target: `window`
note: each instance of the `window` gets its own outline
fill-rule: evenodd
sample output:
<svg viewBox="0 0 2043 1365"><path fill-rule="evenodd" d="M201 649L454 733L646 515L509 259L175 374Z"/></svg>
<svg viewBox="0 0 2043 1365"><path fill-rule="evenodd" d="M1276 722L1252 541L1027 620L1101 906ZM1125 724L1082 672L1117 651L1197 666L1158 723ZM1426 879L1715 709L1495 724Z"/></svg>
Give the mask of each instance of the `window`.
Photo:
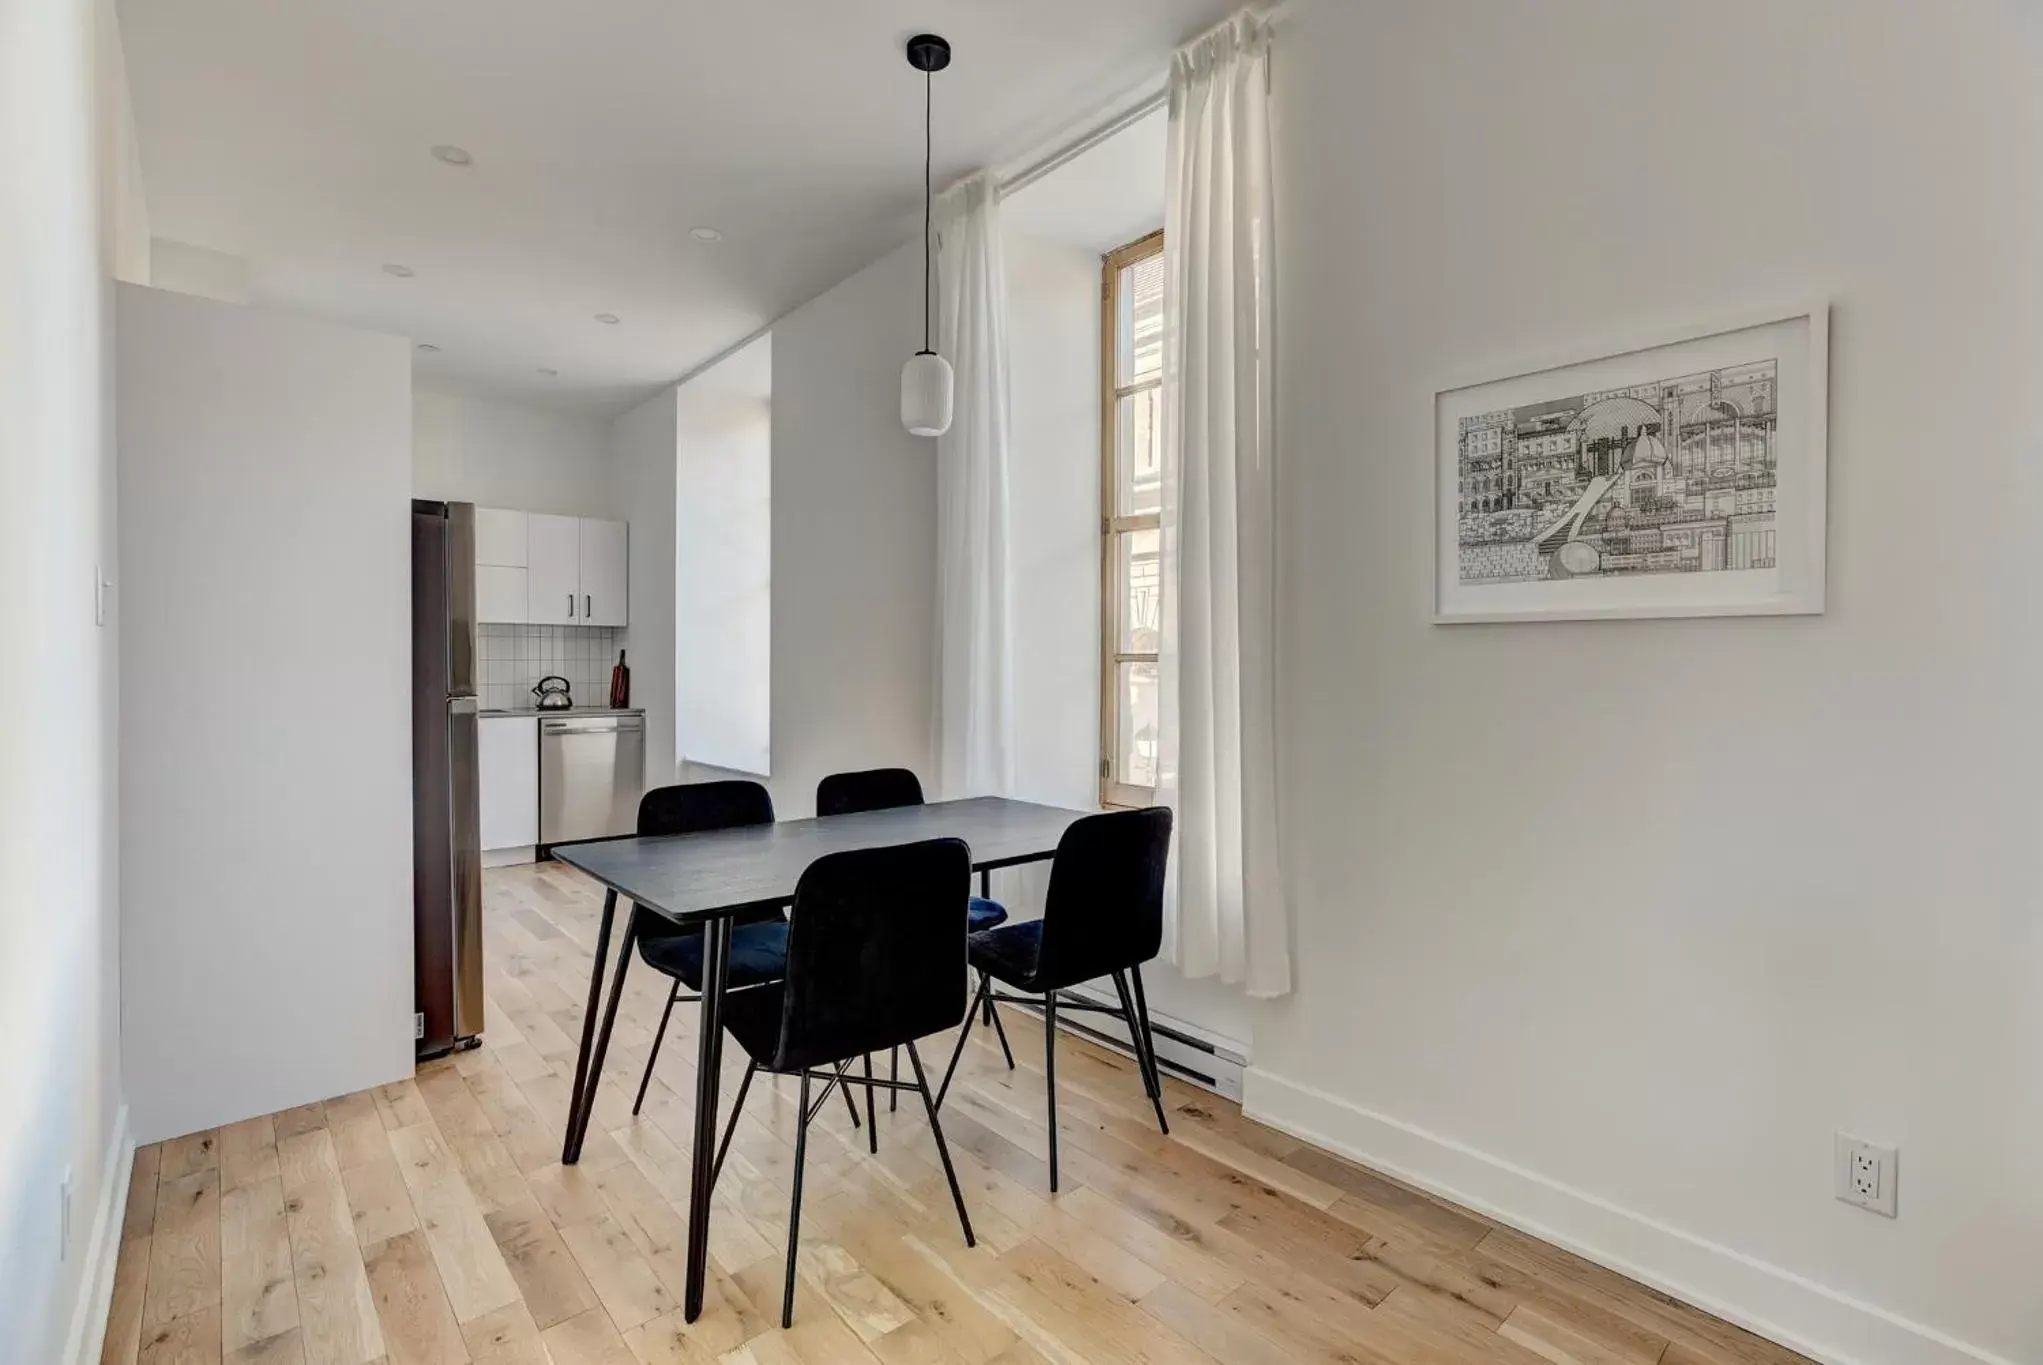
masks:
<svg viewBox="0 0 2043 1365"><path fill-rule="evenodd" d="M1159 715L1158 657L1161 617L1161 395L1164 262L1161 232L1106 255L1103 264L1101 361L1102 547L1101 801L1108 805L1140 806L1152 803L1157 782Z"/></svg>

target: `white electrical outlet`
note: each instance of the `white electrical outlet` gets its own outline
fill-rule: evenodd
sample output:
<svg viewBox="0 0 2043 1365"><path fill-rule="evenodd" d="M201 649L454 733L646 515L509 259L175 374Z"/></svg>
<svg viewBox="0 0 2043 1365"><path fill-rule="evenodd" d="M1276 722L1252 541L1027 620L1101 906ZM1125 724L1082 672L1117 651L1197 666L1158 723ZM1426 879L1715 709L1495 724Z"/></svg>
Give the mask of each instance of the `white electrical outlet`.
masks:
<svg viewBox="0 0 2043 1365"><path fill-rule="evenodd" d="M72 1196L73 1174L71 1167L66 1166L60 1183L59 1198L59 1252L60 1262L67 1261L72 1238Z"/></svg>
<svg viewBox="0 0 2043 1365"><path fill-rule="evenodd" d="M1891 1218L1896 1217L1896 1188L1898 1177L1898 1149L1871 1143L1840 1131L1835 1134L1835 1195L1837 1199Z"/></svg>

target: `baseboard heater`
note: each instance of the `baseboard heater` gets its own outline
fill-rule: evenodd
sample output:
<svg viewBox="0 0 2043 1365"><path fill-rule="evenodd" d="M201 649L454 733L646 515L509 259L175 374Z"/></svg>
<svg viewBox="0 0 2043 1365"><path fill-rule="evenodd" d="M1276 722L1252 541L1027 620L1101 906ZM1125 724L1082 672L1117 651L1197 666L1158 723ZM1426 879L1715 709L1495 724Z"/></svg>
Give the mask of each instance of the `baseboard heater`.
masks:
<svg viewBox="0 0 2043 1365"><path fill-rule="evenodd" d="M1151 1013L1151 1026L1159 1067L1185 1081L1237 1102L1242 1098L1242 1078L1249 1059L1233 1047L1195 1035L1170 1018ZM1129 1033L1119 1017L1089 1011L1059 1014L1059 1030L1082 1037L1133 1059ZM1060 997L1119 1009L1118 999L1086 989L1059 992ZM1042 1016L1043 1006L1008 1000L1009 1004Z"/></svg>

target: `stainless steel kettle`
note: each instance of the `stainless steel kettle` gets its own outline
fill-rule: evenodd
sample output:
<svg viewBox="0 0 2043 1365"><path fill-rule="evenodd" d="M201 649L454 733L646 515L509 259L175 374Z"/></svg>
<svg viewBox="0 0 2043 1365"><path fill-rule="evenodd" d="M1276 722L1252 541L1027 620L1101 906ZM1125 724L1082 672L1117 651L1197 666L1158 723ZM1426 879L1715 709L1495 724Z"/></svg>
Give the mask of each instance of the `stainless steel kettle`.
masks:
<svg viewBox="0 0 2043 1365"><path fill-rule="evenodd" d="M532 690L538 710L547 711L572 709L569 679L555 675L550 675L542 678Z"/></svg>

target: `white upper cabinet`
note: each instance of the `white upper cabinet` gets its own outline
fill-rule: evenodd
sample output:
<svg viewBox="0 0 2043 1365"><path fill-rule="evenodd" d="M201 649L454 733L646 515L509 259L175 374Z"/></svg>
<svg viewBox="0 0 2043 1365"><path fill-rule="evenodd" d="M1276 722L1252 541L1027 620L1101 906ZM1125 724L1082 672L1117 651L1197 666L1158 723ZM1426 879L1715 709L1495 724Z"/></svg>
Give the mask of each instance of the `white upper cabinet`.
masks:
<svg viewBox="0 0 2043 1365"><path fill-rule="evenodd" d="M625 523L581 518L579 526L580 623L598 626L622 626L628 623L628 529Z"/></svg>
<svg viewBox="0 0 2043 1365"><path fill-rule="evenodd" d="M621 522L478 507L476 511L476 576L477 618L479 622L611 626L628 625L628 526Z"/></svg>
<svg viewBox="0 0 2043 1365"><path fill-rule="evenodd" d="M526 621L538 624L583 624L580 584L580 520L576 518L532 513L528 518L528 604Z"/></svg>
<svg viewBox="0 0 2043 1365"><path fill-rule="evenodd" d="M528 566L528 514L520 511L477 507L474 525L477 566L524 568Z"/></svg>

